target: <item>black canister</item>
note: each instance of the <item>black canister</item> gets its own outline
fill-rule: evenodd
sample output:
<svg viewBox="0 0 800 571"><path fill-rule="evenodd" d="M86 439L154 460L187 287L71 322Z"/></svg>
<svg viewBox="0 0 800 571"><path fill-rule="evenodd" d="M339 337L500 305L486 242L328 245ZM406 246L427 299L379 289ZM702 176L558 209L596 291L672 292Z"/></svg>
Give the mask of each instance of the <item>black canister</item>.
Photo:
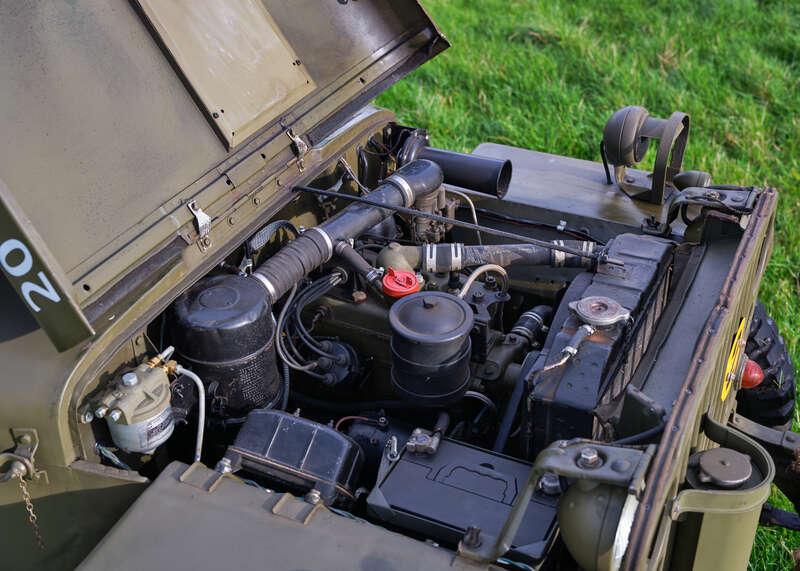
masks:
<svg viewBox="0 0 800 571"><path fill-rule="evenodd" d="M394 388L402 398L423 406L443 406L459 400L467 390L470 377L469 365L471 353L470 333L474 322L474 314L469 305L459 297L443 292L421 292L398 299L392 306L390 312L392 363L391 379Z"/></svg>
<svg viewBox="0 0 800 571"><path fill-rule="evenodd" d="M202 279L176 300L173 307L172 340L176 348L178 361L198 374L202 379L211 398L214 412L225 417L243 416L252 409L267 406L278 400L281 384L276 363L275 344L275 328L268 301L262 286L254 280L234 275L219 275Z"/></svg>

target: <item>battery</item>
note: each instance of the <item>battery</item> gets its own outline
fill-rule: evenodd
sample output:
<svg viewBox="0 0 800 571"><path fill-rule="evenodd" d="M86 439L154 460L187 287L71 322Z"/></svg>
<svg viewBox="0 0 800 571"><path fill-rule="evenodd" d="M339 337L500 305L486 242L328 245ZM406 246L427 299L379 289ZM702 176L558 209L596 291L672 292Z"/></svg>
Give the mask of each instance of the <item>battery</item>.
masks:
<svg viewBox="0 0 800 571"><path fill-rule="evenodd" d="M367 499L369 514L388 524L455 547L469 526L479 527L485 534L498 535L509 515L517 495L523 492L532 464L444 438L435 455L415 454L405 451L376 485ZM512 553L516 552L518 558L534 561L542 559L546 554L556 533L556 511L558 498L536 491L533 495L513 543Z"/></svg>

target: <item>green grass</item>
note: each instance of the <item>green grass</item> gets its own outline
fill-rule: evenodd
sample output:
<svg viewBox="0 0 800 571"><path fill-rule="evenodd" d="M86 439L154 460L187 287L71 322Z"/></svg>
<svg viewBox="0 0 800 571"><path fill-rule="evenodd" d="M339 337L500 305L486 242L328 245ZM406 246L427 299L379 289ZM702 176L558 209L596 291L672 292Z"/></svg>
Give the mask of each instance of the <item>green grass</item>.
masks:
<svg viewBox="0 0 800 571"><path fill-rule="evenodd" d="M662 118L677 109L691 114L692 130L684 166L712 172L715 182L769 185L781 190L774 255L760 294L781 327L795 362L800 362L800 162L800 2L785 1L655 2L610 1L428 0L423 3L454 46L379 98L380 104L396 110L404 123L429 128L435 145L467 152L484 140L596 160L598 140L610 112L629 104L640 104ZM791 568L791 550L800 548L800 534L760 528L751 560L751 570ZM772 500L786 507L788 503L776 493Z"/></svg>

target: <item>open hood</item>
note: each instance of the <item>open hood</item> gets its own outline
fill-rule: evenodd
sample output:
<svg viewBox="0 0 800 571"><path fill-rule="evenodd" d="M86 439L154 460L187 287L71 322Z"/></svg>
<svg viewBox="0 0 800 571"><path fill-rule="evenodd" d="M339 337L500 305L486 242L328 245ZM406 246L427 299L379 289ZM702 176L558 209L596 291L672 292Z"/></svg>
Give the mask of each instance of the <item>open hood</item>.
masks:
<svg viewBox="0 0 800 571"><path fill-rule="evenodd" d="M186 206L218 185L226 191L270 167L270 159L297 145L313 145L377 94L449 45L414 0L161 0L89 0L76 3L8 3L0 8L0 125L0 251L4 273L31 311L61 350L92 334L92 317L86 310L146 259L197 225L198 233L204 219Z"/></svg>

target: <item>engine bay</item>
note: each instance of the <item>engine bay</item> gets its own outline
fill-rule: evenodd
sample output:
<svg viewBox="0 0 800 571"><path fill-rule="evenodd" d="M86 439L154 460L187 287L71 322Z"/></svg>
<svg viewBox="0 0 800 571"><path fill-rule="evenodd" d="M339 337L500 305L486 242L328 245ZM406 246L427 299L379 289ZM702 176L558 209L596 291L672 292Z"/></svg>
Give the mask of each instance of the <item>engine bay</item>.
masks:
<svg viewBox="0 0 800 571"><path fill-rule="evenodd" d="M501 200L509 185L511 162L432 149L423 130L395 128L395 135L371 140L359 149L357 170L342 157L334 169L296 189L290 203L208 274L185 291L145 330L149 359L118 368L82 404L78 415L92 428L102 463L154 479L171 461L200 462L257 487L286 491L400 533L453 548L481 544L481 534L499 534L539 452L558 439L587 438L603 443L646 445L659 435L665 411L637 394L635 375L669 298L679 252L673 239L626 232L603 242L585 230L519 218L514 233L480 224L500 215L475 207L472 198L485 194ZM569 488L561 476L546 473L539 481L509 553L511 559L529 564L543 560L556 541L559 499Z"/></svg>

